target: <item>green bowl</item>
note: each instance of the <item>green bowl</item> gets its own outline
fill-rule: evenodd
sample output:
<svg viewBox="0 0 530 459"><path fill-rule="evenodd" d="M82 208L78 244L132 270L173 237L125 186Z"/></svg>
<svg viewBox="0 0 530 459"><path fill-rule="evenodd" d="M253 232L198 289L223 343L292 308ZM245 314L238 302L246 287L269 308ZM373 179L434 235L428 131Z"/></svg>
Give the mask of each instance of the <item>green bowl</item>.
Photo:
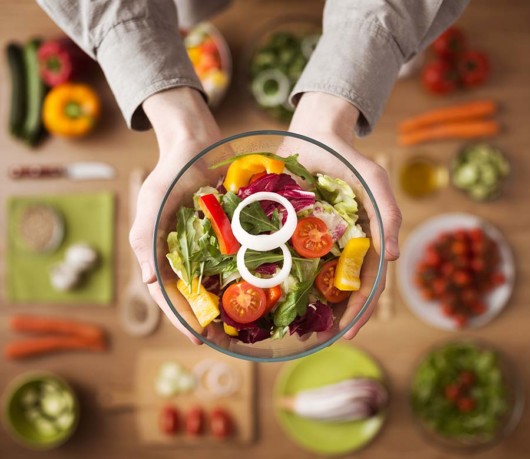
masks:
<svg viewBox="0 0 530 459"><path fill-rule="evenodd" d="M53 374L40 372L35 374L34 372L21 375L10 383L4 394L3 401L3 421L6 428L14 440L27 447L38 450L47 450L55 448L61 445L71 437L77 427L79 419L79 404L75 393L69 384L61 378ZM35 426L26 416L23 409L22 396L28 388L36 388L46 382L52 383L71 395L73 402L73 410L74 420L70 426L64 430L48 434L44 434L38 430Z"/></svg>

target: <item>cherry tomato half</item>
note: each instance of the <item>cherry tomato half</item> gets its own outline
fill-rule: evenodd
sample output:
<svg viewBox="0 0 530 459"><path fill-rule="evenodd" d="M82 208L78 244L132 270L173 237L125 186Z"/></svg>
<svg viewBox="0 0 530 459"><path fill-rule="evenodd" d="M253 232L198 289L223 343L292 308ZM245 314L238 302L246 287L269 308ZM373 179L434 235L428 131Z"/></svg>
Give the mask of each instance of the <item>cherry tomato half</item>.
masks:
<svg viewBox="0 0 530 459"><path fill-rule="evenodd" d="M339 303L345 300L349 297L351 292L338 290L333 284L334 282L335 270L339 259L335 259L324 264L315 281L316 287L329 303Z"/></svg>
<svg viewBox="0 0 530 459"><path fill-rule="evenodd" d="M213 436L218 439L225 439L231 435L233 431L233 423L232 418L227 411L220 407L217 407L212 410L210 417L210 428Z"/></svg>
<svg viewBox="0 0 530 459"><path fill-rule="evenodd" d="M277 303L280 298L282 294L282 291L280 286L276 286L269 288L265 289L266 301L266 311L267 313L271 311Z"/></svg>
<svg viewBox="0 0 530 459"><path fill-rule="evenodd" d="M222 299L223 307L227 315L236 322L244 324L252 322L258 319L264 315L267 309L267 298L264 290L254 286L245 281L242 281L229 286L224 293Z"/></svg>
<svg viewBox="0 0 530 459"><path fill-rule="evenodd" d="M303 257L308 258L319 258L329 253L333 245L333 240L324 221L315 217L308 217L300 219L292 237L292 244L297 253Z"/></svg>
<svg viewBox="0 0 530 459"><path fill-rule="evenodd" d="M165 405L162 409L159 416L159 425L161 432L165 434L170 435L177 433L179 429L179 412L174 406L170 405Z"/></svg>
<svg viewBox="0 0 530 459"><path fill-rule="evenodd" d="M204 429L204 412L201 407L195 406L197 407L193 407L187 412L185 420L185 431L188 436L198 436L202 434Z"/></svg>

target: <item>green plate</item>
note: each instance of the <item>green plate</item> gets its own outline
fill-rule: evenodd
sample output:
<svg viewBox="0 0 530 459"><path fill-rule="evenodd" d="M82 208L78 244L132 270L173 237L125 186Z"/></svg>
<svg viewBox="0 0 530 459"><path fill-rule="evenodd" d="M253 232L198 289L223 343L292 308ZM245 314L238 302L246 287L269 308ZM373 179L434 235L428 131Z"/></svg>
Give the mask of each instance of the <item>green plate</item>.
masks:
<svg viewBox="0 0 530 459"><path fill-rule="evenodd" d="M277 380L275 388L275 401L284 396L291 396L300 391L336 383L342 380L354 377L370 377L382 380L384 375L378 364L366 353L356 348L344 345L335 345L319 352L284 366ZM312 452L325 455L342 454L360 449L369 443L381 429L385 416L384 412L368 420L333 423L320 422L303 418L280 408L275 402L277 417L286 434L302 447Z"/></svg>

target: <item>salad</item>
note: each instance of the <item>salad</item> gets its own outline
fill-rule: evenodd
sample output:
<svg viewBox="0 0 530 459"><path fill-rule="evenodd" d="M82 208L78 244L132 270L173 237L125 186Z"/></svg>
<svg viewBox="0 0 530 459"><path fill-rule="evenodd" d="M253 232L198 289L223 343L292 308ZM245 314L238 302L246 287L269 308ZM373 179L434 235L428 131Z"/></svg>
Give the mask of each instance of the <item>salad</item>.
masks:
<svg viewBox="0 0 530 459"><path fill-rule="evenodd" d="M362 264L371 243L357 221L358 204L352 188L343 180L318 173L314 176L298 160L298 155L283 157L270 153L237 155L211 168L230 165L217 186L202 186L193 194L193 205L180 207L177 212L176 231L169 233L167 259L178 278L177 287L188 302L202 328L218 322L227 335L246 343L254 343L268 338L277 339L296 332L299 336L331 329L334 321L333 306L348 300L352 292L359 290Z"/></svg>
<svg viewBox="0 0 530 459"><path fill-rule="evenodd" d="M443 437L468 443L480 440L489 441L495 436L509 407L507 390L501 369L500 357L496 352L472 343L449 343L431 352L419 366L414 377L412 387L412 406L415 413L435 432Z"/></svg>

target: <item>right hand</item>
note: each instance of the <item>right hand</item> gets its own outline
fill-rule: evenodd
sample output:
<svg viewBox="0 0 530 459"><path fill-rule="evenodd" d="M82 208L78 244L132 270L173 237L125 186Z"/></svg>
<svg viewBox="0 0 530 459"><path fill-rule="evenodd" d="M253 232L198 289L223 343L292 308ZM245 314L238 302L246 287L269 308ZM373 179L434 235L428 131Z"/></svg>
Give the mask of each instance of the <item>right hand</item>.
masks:
<svg viewBox="0 0 530 459"><path fill-rule="evenodd" d="M203 149L220 139L220 132L202 96L193 88L175 88L155 94L145 101L143 107L155 130L160 151L159 161L142 186L138 196L136 217L129 235L129 241L141 267L143 282L147 284L151 295L174 326L189 338L194 344L200 344L199 340L180 323L167 303L158 284L155 273L152 246L154 226L159 207L167 190L182 167ZM179 204L172 203L176 210Z"/></svg>

